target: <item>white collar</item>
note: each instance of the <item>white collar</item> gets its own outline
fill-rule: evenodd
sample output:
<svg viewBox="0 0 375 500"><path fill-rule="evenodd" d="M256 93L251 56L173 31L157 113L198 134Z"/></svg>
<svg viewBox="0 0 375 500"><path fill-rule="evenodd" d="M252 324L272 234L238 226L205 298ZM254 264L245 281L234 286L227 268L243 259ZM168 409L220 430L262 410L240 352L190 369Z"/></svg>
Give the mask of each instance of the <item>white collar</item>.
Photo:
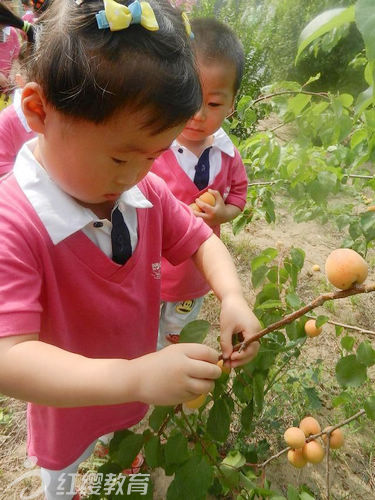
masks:
<svg viewBox="0 0 375 500"><path fill-rule="evenodd" d="M233 143L229 137L224 130L220 128L213 134L213 138L212 147L217 148L226 154L231 157L235 157L235 152ZM175 139L170 147L174 150L179 150L177 149L185 146L180 145Z"/></svg>
<svg viewBox="0 0 375 500"><path fill-rule="evenodd" d="M55 245L92 222L100 219L89 209L82 206L55 184L46 171L37 161L33 154L37 139L35 138L26 143L19 152L14 166L14 172L15 178L41 220ZM152 207L152 203L148 201L138 187L134 186L120 196L118 202L137 208L147 208Z"/></svg>
<svg viewBox="0 0 375 500"><path fill-rule="evenodd" d="M16 113L24 128L27 132L31 132L31 129L28 124L22 109L21 99L22 89L17 88L14 93L13 96L13 103L14 109Z"/></svg>

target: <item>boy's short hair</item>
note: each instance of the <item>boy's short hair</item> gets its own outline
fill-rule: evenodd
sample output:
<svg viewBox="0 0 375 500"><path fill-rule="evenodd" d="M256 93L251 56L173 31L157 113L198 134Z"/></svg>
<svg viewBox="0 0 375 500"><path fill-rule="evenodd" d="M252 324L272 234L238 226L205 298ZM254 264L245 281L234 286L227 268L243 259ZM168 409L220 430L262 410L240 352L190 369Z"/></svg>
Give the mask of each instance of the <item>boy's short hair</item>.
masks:
<svg viewBox="0 0 375 500"><path fill-rule="evenodd" d="M201 55L205 58L220 62L225 61L234 64L236 69L236 78L234 84L234 94L236 94L240 86L244 70L245 59L243 45L233 30L228 26L214 18L196 18L191 21L192 30L194 34L193 45L197 54Z"/></svg>

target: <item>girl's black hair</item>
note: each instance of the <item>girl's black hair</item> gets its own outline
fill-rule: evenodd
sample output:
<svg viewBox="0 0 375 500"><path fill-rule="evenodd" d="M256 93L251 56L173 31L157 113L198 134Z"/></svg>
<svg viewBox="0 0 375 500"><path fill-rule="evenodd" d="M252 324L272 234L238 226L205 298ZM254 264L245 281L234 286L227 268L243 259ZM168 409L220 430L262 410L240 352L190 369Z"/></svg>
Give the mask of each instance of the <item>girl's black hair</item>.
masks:
<svg viewBox="0 0 375 500"><path fill-rule="evenodd" d="M34 38L34 30L33 26L29 23L27 23L17 16L2 3L0 3L0 25L10 26L22 30L26 32L28 41L33 44Z"/></svg>
<svg viewBox="0 0 375 500"><path fill-rule="evenodd" d="M131 111L143 108L150 110L150 120L144 125L151 127L156 132L175 126L187 120L199 109L201 102L201 91L190 41L179 10L172 7L167 0L149 0L159 25L159 31L150 31L139 25L131 25L126 29L112 32L108 29L98 29L96 14L104 8L102 0L86 0L77 4L74 0L54 0L38 22L36 29L36 42L28 63L28 79L40 84L49 103L59 111L74 118L87 120L97 123L103 122L125 106ZM122 0L122 4L127 5L132 2Z"/></svg>
<svg viewBox="0 0 375 500"><path fill-rule="evenodd" d="M234 94L236 94L240 86L244 70L245 59L243 46L236 34L231 28L214 18L196 18L192 20L191 24L194 35L193 45L196 53L202 55L208 64L210 60L217 62L228 62L234 65L236 69L236 78L234 84Z"/></svg>

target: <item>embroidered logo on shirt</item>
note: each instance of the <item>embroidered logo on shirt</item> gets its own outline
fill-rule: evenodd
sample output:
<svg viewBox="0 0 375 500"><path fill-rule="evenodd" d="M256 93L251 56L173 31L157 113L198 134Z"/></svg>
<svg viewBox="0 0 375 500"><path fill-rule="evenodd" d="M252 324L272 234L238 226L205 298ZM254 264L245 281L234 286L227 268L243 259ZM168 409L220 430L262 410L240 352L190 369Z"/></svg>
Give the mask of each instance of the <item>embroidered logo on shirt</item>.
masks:
<svg viewBox="0 0 375 500"><path fill-rule="evenodd" d="M155 262L157 263L152 263L152 274L154 279L161 279L161 262Z"/></svg>

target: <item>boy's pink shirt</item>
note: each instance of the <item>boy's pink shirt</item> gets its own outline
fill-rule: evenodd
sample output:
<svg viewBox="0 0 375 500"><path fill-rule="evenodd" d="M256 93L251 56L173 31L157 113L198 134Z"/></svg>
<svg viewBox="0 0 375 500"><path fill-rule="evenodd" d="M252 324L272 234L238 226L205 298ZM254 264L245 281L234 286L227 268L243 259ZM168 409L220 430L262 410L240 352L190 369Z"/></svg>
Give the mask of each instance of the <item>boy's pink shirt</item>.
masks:
<svg viewBox="0 0 375 500"><path fill-rule="evenodd" d="M0 112L0 177L12 170L16 157L22 145L31 138L35 136L34 132L26 130L17 114L13 103Z"/></svg>
<svg viewBox="0 0 375 500"><path fill-rule="evenodd" d="M0 325L0 337L39 332L40 340L90 358L117 358L132 359L156 350L160 300L160 264L162 254L175 264L190 257L212 233L206 225L192 215L189 209L174 198L162 180L150 173L138 186L154 207L146 209L137 209L139 242L133 255L123 267L114 263L80 230L54 245L41 221L16 181L12 172L0 180ZM28 454L37 457L39 466L59 470L74 462L91 442L103 434L128 427L140 421L147 411L147 405L138 402L118 405L68 408L57 408L30 403L28 407Z"/></svg>
<svg viewBox="0 0 375 500"><path fill-rule="evenodd" d="M174 153L170 150L161 155L153 164L152 171L163 179L176 197L189 206L198 197L209 188L220 192L226 204L231 204L243 210L246 202L248 179L242 160L238 151L234 147L234 158L221 151L221 169L212 182L207 188L200 191L179 164ZM184 301L203 296L211 289L191 258L175 267L163 257L162 262L162 300L171 302ZM216 226L213 230L216 235L220 236L220 226Z"/></svg>
<svg viewBox="0 0 375 500"><path fill-rule="evenodd" d="M0 43L0 72L4 74L7 78L9 75L13 60L17 58L20 50L20 45L17 32L14 28L10 28L10 33L5 42Z"/></svg>

